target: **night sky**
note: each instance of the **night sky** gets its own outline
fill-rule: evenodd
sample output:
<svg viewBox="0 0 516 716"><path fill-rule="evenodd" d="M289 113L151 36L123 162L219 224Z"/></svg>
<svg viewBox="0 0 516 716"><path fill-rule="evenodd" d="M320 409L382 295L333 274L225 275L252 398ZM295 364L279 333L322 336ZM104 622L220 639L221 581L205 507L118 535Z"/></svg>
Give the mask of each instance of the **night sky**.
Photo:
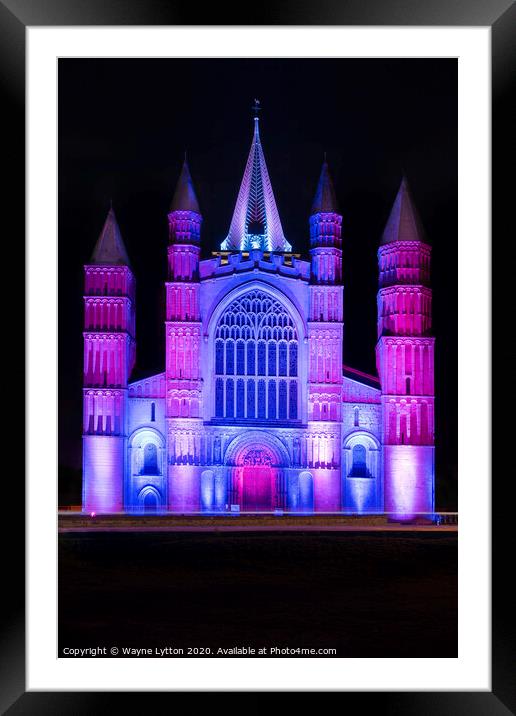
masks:
<svg viewBox="0 0 516 716"><path fill-rule="evenodd" d="M137 364L132 380L164 370L164 282L166 278L167 213L186 149L204 220L202 234L203 258L218 248L227 233L252 138L252 105L255 97L261 100L260 126L262 143L286 239L308 259L310 205L326 151L343 217L344 310L345 316L344 364L375 374L377 251L379 240L404 171L433 249L434 331L436 339L436 475L437 507L456 509L457 451L457 64L455 59L315 59L288 60L59 59L59 187L59 436L60 502L80 501L82 394L83 264L88 261L112 200L136 278Z"/></svg>

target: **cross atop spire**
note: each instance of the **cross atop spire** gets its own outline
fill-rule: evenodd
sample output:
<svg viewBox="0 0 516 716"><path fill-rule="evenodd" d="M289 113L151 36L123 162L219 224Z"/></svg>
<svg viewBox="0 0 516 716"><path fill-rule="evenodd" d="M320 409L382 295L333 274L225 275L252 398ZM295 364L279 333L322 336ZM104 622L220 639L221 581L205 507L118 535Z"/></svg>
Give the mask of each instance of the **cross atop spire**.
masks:
<svg viewBox="0 0 516 716"><path fill-rule="evenodd" d="M425 233L405 175L403 175L401 183L380 243L385 244L397 241L419 241L428 243L425 237Z"/></svg>
<svg viewBox="0 0 516 716"><path fill-rule="evenodd" d="M112 205L112 201L110 201L110 208L100 235L96 243L91 259L91 264L118 265L131 266Z"/></svg>
<svg viewBox="0 0 516 716"><path fill-rule="evenodd" d="M254 111L254 132L250 150L234 211L228 235L221 245L222 250L230 250L241 251L255 248L267 251L289 252L292 248L285 238L282 227L260 140L258 114L261 108L259 100L255 100Z"/></svg>

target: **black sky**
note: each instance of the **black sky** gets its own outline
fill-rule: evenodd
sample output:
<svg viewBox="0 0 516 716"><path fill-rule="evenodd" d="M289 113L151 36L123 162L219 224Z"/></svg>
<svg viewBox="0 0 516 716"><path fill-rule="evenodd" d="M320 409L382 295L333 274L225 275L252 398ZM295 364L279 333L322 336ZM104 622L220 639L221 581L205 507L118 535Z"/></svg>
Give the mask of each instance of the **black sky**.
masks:
<svg viewBox="0 0 516 716"><path fill-rule="evenodd" d="M204 256L217 249L227 233L251 140L253 99L261 100L261 138L285 235L295 251L308 257L308 214L325 150L330 165L343 218L345 309L344 363L368 372L375 372L377 257L378 242L404 171L407 176L433 250L434 330L436 337L436 443L437 498L439 507L456 508L457 436L457 64L455 59L265 60L63 59L59 61L59 187L59 457L61 481L81 464L82 300L82 265L88 261L112 200L137 280L137 366L133 379L164 370L164 282L166 275L167 211L186 149L204 220L202 238Z"/></svg>

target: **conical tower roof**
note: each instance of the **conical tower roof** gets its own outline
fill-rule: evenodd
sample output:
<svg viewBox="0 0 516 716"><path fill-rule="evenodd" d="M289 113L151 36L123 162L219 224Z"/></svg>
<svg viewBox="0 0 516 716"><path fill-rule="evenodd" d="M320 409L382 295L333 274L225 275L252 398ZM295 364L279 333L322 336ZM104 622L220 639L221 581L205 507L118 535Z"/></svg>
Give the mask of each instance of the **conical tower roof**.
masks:
<svg viewBox="0 0 516 716"><path fill-rule="evenodd" d="M177 184L170 208L170 212L179 211L191 211L201 214L200 209L186 157L185 158Z"/></svg>
<svg viewBox="0 0 516 716"><path fill-rule="evenodd" d="M259 131L259 120L257 115L254 119L254 133L248 158L236 203L228 235L220 247L224 250L247 250L255 247L267 251L289 252L292 247L287 241L284 235L262 148Z"/></svg>
<svg viewBox="0 0 516 716"><path fill-rule="evenodd" d="M427 242L420 218L411 194L406 177L403 177L393 206L382 236L381 245L399 241L416 241Z"/></svg>
<svg viewBox="0 0 516 716"><path fill-rule="evenodd" d="M334 188L326 159L323 163L316 191L313 201L311 210L311 214L324 213L339 213L339 210Z"/></svg>
<svg viewBox="0 0 516 716"><path fill-rule="evenodd" d="M130 266L130 262L127 253L116 218L115 213L112 206L111 206L100 235L96 243L91 259L91 264L120 265Z"/></svg>

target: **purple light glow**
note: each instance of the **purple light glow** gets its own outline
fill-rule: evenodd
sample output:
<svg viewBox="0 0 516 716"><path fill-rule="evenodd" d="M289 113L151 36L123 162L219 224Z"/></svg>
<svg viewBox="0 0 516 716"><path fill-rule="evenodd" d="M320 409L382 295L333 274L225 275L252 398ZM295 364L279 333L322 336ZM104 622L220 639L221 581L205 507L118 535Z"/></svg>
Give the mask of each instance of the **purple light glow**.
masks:
<svg viewBox="0 0 516 716"><path fill-rule="evenodd" d="M93 518L102 512L221 512L236 504L241 511L353 512L358 514L386 511L405 519L434 509L434 344L431 329L430 247L425 241L406 181L402 183L378 252L379 270L377 363L379 378L342 367L344 288L342 284L342 220L327 163L323 164L310 216L310 262L289 253L292 247L285 239L263 153L256 118L254 137L224 249L232 252L200 261L203 219L186 160L170 207L167 264L164 372L128 384L135 360L135 282L114 212L110 211L90 263L85 266L84 382L83 401L83 510Z"/></svg>

